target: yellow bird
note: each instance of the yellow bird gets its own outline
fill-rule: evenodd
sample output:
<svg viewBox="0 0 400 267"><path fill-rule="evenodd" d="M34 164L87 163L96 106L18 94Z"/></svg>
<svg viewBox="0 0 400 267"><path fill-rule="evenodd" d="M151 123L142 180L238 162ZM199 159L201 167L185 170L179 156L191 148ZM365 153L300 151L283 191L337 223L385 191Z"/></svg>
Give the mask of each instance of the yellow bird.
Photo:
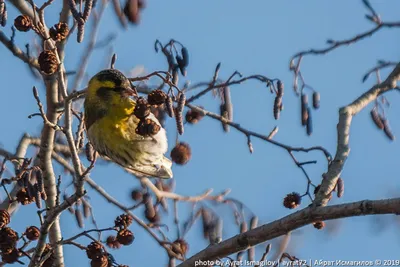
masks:
<svg viewBox="0 0 400 267"><path fill-rule="evenodd" d="M148 176L162 178L172 178L173 174L171 168L172 162L164 156L168 148L166 133L155 116L152 113L147 117L160 126L160 130L155 135L149 136L144 136L140 135L135 132L140 120L133 114L136 103L131 97L135 94L130 82L120 71L113 69L107 69L100 72L93 76L89 82L86 96L84 104L85 118L85 124L88 137L95 150L101 155L110 159L134 174L139 177Z"/></svg>

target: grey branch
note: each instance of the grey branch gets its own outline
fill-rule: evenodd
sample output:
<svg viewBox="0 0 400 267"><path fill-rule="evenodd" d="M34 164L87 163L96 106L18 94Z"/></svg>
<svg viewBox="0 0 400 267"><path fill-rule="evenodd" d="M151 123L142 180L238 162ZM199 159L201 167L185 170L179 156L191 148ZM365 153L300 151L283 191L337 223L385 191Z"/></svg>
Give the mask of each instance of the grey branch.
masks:
<svg viewBox="0 0 400 267"><path fill-rule="evenodd" d="M177 267L193 267L197 261L215 260L246 249L272 239L286 234L292 231L317 221L323 221L342 218L366 215L379 214L400 214L400 198L393 199L375 200L374 201L368 200L344 204L325 207L309 207L267 224L261 226L247 232L235 236L218 244L210 246L183 262Z"/></svg>
<svg viewBox="0 0 400 267"><path fill-rule="evenodd" d="M44 124L41 136L41 141L40 150L38 156L41 168L43 171L45 191L48 197L46 201L46 206L51 209L56 209L56 198L57 194L56 185L56 179L52 163L52 157L55 135L56 130L47 124ZM41 234L32 260L29 265L30 267L37 266L37 262L35 259L40 257L44 249L47 233L49 234L50 243L55 243L61 239L62 239L61 230L58 217L59 213L50 212L51 214L55 214L55 216L48 216L54 219L52 223L47 225L43 224L41 228ZM57 124L58 118L55 108L55 103L57 103L58 97L58 88L57 81L55 78L46 81L46 97L47 109L46 118L53 124ZM56 266L64 266L62 246L58 246L54 252L56 259Z"/></svg>
<svg viewBox="0 0 400 267"><path fill-rule="evenodd" d="M20 59L31 66L32 67L38 70L39 70L39 66L37 61L36 58L31 58L18 47L14 44L14 42L9 39L4 33L4 32L0 30L0 42L4 44L8 49L8 50L12 52L14 56L18 57Z"/></svg>
<svg viewBox="0 0 400 267"><path fill-rule="evenodd" d="M384 82L378 84L374 86L350 104L339 109L339 121L337 127L337 134L338 138L337 143L337 149L335 157L331 164L330 164L322 182L321 187L313 203L316 206L326 206L329 200L329 195L333 190L342 171L346 160L347 160L350 150L349 142L350 134L350 128L353 116L354 116L362 110L370 103L376 99L380 95L388 91L393 89L397 86L397 82L400 78L400 62L397 65Z"/></svg>

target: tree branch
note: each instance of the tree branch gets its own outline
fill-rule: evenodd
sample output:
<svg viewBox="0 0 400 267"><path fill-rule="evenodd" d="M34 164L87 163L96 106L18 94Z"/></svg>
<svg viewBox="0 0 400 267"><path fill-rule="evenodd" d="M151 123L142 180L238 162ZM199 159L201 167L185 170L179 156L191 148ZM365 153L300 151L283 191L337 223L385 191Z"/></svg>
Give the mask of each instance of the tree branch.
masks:
<svg viewBox="0 0 400 267"><path fill-rule="evenodd" d="M37 61L36 58L31 58L18 47L14 44L14 42L5 35L3 31L0 30L0 42L4 44L8 49L8 50L12 52L14 56L18 57L20 59L24 62L28 64L32 67L38 70L39 70L39 66Z"/></svg>
<svg viewBox="0 0 400 267"><path fill-rule="evenodd" d="M400 62L397 65L384 82L378 84L374 86L350 104L339 109L339 121L337 127L337 149L335 157L331 164L329 165L327 173L325 174L319 191L313 203L314 206L326 206L329 200L329 196L335 187L338 179L344 167L345 161L347 160L350 150L349 142L350 136L350 129L352 118L380 95L396 87L397 85L397 81L400 80Z"/></svg>
<svg viewBox="0 0 400 267"><path fill-rule="evenodd" d="M196 266L196 262L202 261L213 260L224 257L237 252L248 249L248 248L288 233L289 232L317 221L322 221L357 216L379 214L400 214L400 198L376 200L368 200L326 207L316 207L318 208L309 207L272 222L235 236L218 244L210 246L182 263L177 267L189 267Z"/></svg>

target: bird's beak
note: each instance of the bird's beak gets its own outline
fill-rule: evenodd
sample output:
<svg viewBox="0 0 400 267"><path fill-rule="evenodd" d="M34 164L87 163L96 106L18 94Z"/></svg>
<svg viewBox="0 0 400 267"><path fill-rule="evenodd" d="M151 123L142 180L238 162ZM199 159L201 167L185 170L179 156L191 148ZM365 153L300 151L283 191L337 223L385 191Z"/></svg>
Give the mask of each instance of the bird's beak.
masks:
<svg viewBox="0 0 400 267"><path fill-rule="evenodd" d="M130 96L137 97L138 95L135 87L126 87L124 91L124 95L128 96L129 98Z"/></svg>

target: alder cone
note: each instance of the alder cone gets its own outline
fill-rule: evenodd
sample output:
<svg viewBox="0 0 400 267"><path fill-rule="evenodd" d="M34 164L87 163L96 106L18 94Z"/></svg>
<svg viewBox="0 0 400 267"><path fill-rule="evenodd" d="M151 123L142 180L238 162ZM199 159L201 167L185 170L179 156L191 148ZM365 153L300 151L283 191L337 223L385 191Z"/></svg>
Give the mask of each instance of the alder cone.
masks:
<svg viewBox="0 0 400 267"><path fill-rule="evenodd" d="M62 41L67 38L67 37L69 33L69 29L68 24L61 22L60 22L56 24L49 30L50 36L54 41L58 41L58 42Z"/></svg>
<svg viewBox="0 0 400 267"><path fill-rule="evenodd" d="M321 221L318 221L313 223L314 228L318 229L319 230L323 229L325 226L325 222Z"/></svg>
<svg viewBox="0 0 400 267"><path fill-rule="evenodd" d="M1 260L5 263L10 263L8 264L14 263L18 260L19 256L19 252L17 248L14 248L10 253L4 254L3 252Z"/></svg>
<svg viewBox="0 0 400 267"><path fill-rule="evenodd" d="M127 227L131 225L133 221L133 217L131 215L127 214L123 214L119 216L115 219L115 226L118 227Z"/></svg>
<svg viewBox="0 0 400 267"><path fill-rule="evenodd" d="M131 198L135 201L141 201L143 197L143 194L141 190L139 189L136 189L132 190L131 194Z"/></svg>
<svg viewBox="0 0 400 267"><path fill-rule="evenodd" d="M185 165L191 158L191 149L188 143L180 142L172 149L171 153L171 157L172 161L180 165Z"/></svg>
<svg viewBox="0 0 400 267"><path fill-rule="evenodd" d="M91 267L107 267L109 266L109 262L107 256L105 255L101 255L101 256L95 259L91 260Z"/></svg>
<svg viewBox="0 0 400 267"><path fill-rule="evenodd" d="M33 241L38 239L40 235L40 229L35 226L31 226L27 228L25 232L25 236L26 236L28 240Z"/></svg>
<svg viewBox="0 0 400 267"><path fill-rule="evenodd" d="M139 97L136 102L136 105L134 110L134 114L137 118L142 119L143 119L148 116L149 116L150 112L150 106L146 99L142 98L144 97Z"/></svg>
<svg viewBox="0 0 400 267"><path fill-rule="evenodd" d="M156 106L164 104L167 98L168 97L166 93L160 89L155 89L157 90L154 90L149 94L147 99L149 104L152 105L156 105Z"/></svg>
<svg viewBox="0 0 400 267"><path fill-rule="evenodd" d="M283 204L286 208L293 209L298 207L301 203L301 197L298 193L294 192L289 194L284 198Z"/></svg>
<svg viewBox="0 0 400 267"><path fill-rule="evenodd" d="M119 249L121 246L121 244L117 241L116 236L112 236L112 235L107 237L106 242L107 246L113 249Z"/></svg>
<svg viewBox="0 0 400 267"><path fill-rule="evenodd" d="M150 119L145 119L140 121L136 129L136 133L139 135L144 136L154 135L158 133L160 131L161 127L154 121Z"/></svg>
<svg viewBox="0 0 400 267"><path fill-rule="evenodd" d="M183 239L178 239L173 242L173 244L176 246L172 246L172 251L177 254L184 255L186 254L189 248L189 246L187 242Z"/></svg>
<svg viewBox="0 0 400 267"><path fill-rule="evenodd" d="M29 195L26 189L25 188L21 188L17 193L16 195L17 201L23 205L27 205L33 202L34 201L34 197Z"/></svg>
<svg viewBox="0 0 400 267"><path fill-rule="evenodd" d="M119 231L116 238L119 243L123 245L128 245L132 244L135 238L132 232L128 229L123 229Z"/></svg>
<svg viewBox="0 0 400 267"><path fill-rule="evenodd" d="M40 53L38 60L40 68L41 71L48 75L54 74L57 71L58 67L58 61L56 56L53 51L47 50Z"/></svg>
<svg viewBox="0 0 400 267"><path fill-rule="evenodd" d="M32 21L30 17L25 15L21 15L16 18L15 17L14 24L15 27L18 31L25 32L29 31L32 27Z"/></svg>
<svg viewBox="0 0 400 267"><path fill-rule="evenodd" d="M190 110L187 111L185 117L186 121L191 124L195 124L197 123L204 117L203 114L195 110L190 109Z"/></svg>
<svg viewBox="0 0 400 267"><path fill-rule="evenodd" d="M10 215L7 210L0 210L0 228L2 228L10 223Z"/></svg>
<svg viewBox="0 0 400 267"><path fill-rule="evenodd" d="M87 247L86 253L88 258L93 260L96 259L100 258L103 254L103 246L101 243L97 242L91 242Z"/></svg>

